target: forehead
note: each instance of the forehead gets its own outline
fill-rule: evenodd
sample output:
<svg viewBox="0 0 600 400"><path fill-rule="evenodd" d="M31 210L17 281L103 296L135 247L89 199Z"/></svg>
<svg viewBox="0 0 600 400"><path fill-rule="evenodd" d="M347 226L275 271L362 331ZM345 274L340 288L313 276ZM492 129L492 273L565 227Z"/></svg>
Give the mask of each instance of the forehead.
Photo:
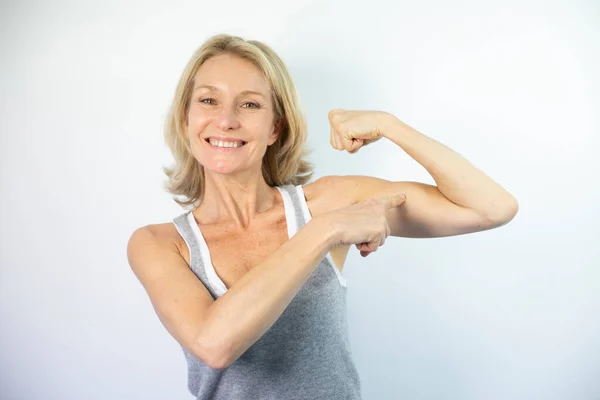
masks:
<svg viewBox="0 0 600 400"><path fill-rule="evenodd" d="M223 91L233 91L237 92L246 91L255 91L263 93L266 97L270 91L270 87L259 69L253 63L238 56L227 54L222 54L211 58L205 62L198 70L194 78L194 87L201 85L213 86L217 89Z"/></svg>

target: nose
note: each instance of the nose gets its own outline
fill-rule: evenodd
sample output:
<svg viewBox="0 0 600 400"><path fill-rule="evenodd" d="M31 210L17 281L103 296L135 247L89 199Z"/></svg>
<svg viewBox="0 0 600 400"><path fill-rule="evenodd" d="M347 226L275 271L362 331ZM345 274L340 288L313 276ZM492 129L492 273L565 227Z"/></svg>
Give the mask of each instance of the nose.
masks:
<svg viewBox="0 0 600 400"><path fill-rule="evenodd" d="M215 123L217 127L225 131L238 128L240 123L237 114L236 110L228 107L222 107L215 119Z"/></svg>

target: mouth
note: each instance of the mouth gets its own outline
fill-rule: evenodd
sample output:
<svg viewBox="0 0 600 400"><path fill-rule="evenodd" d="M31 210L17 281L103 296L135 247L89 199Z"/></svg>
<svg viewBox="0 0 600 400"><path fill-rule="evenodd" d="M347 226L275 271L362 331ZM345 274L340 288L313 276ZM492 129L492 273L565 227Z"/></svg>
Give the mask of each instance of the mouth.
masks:
<svg viewBox="0 0 600 400"><path fill-rule="evenodd" d="M211 138L207 138L203 140L205 140L211 147L222 150L231 150L243 147L247 142L240 140L222 140Z"/></svg>

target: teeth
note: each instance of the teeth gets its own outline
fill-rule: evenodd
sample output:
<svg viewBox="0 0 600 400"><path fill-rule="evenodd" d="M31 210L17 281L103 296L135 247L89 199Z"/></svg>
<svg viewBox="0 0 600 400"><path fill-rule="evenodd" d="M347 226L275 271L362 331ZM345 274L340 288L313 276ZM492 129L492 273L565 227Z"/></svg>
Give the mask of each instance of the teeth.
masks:
<svg viewBox="0 0 600 400"><path fill-rule="evenodd" d="M210 144L216 147L223 147L227 148L234 147L240 147L245 143L241 142L234 142L211 140L213 139L209 140Z"/></svg>

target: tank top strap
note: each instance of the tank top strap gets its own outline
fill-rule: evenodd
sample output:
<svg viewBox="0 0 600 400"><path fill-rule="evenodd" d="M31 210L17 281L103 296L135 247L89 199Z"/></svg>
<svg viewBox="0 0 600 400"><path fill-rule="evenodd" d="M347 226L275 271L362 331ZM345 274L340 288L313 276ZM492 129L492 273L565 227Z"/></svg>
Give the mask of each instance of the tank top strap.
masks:
<svg viewBox="0 0 600 400"><path fill-rule="evenodd" d="M193 272L209 291L213 299L217 299L223 292L223 288L218 287L215 283L215 278L211 279L207 273L207 269L205 265L205 261L200 248L201 244L196 235L192 226L192 220L195 223L193 215L191 211L188 211L174 218L173 222L177 230L186 243L189 250L190 268Z"/></svg>
<svg viewBox="0 0 600 400"><path fill-rule="evenodd" d="M283 186L278 186L277 188L282 196L285 212L286 220L288 227L288 234L290 238L307 222L304 220L298 201L298 197L296 189L293 185L285 185Z"/></svg>
<svg viewBox="0 0 600 400"><path fill-rule="evenodd" d="M287 185L279 187L279 188L282 193L287 198L290 211L293 210L293 216L291 212L286 215L288 223L292 220L295 222L294 233L295 233L307 223L311 218L303 191L302 185Z"/></svg>

